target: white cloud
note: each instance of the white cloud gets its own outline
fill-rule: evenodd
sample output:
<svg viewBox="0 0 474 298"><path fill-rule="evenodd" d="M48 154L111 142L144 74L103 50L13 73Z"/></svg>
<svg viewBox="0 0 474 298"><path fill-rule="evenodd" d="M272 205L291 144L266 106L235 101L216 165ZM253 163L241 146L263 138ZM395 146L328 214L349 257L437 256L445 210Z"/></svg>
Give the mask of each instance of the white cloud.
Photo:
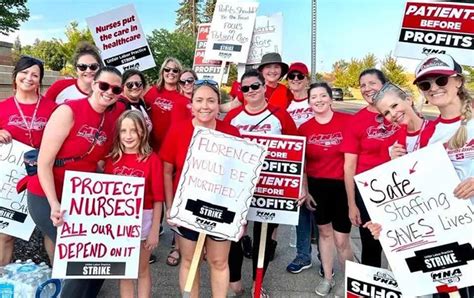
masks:
<svg viewBox="0 0 474 298"><path fill-rule="evenodd" d="M17 36L19 36L22 45L30 45L34 43L35 39L44 40L51 40L52 38L56 38L65 39L64 32L64 28L52 28L48 29L22 29L13 33L12 33L7 36L0 36L0 40L9 42L13 43Z"/></svg>

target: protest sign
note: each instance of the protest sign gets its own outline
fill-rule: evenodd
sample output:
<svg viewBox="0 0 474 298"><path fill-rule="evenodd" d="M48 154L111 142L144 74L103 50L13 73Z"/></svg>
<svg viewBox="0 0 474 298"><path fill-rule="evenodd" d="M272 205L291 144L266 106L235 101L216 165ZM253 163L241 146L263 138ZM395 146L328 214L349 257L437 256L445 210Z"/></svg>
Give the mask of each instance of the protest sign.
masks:
<svg viewBox="0 0 474 298"><path fill-rule="evenodd" d="M283 224L298 225L298 220L299 209L297 202L301 191L304 167L305 148L306 138L297 136L256 134L241 134L244 138L266 146L268 151L252 201L250 210L247 218L254 221Z"/></svg>
<svg viewBox="0 0 474 298"><path fill-rule="evenodd" d="M472 247L474 240L472 236L474 213L474 207L469 200L461 200L454 197L453 190L459 183L459 179L442 144L438 143L419 150L360 174L354 178L372 220L382 225L380 241L395 276L404 295L411 297L439 292L446 292L474 284L473 274L474 268L473 252Z"/></svg>
<svg viewBox="0 0 474 298"><path fill-rule="evenodd" d="M401 30L395 52L395 56L418 59L423 59L430 54L450 54L461 64L474 66L474 4L466 1L426 2L412 1L408 1L405 8L401 26Z"/></svg>
<svg viewBox="0 0 474 298"><path fill-rule="evenodd" d="M17 237L22 239L28 241L34 229L35 225L31 217L28 213L26 191L19 194L17 193L16 186L19 180L26 176L26 172L23 162L23 156L25 152L33 149L33 148L17 141L13 140L8 144L0 143L0 233L2 233Z"/></svg>
<svg viewBox="0 0 474 298"><path fill-rule="evenodd" d="M203 128L195 127L175 196L170 214L170 221L184 227L211 235L235 241L242 235L250 203L266 153L265 147L240 138L224 134L217 131Z"/></svg>
<svg viewBox="0 0 474 298"><path fill-rule="evenodd" d="M276 52L281 54L282 50L283 28L283 17L281 12L270 16L257 16L254 27L252 39L246 64L260 64L262 56L267 53Z"/></svg>
<svg viewBox="0 0 474 298"><path fill-rule="evenodd" d="M253 30L258 6L258 2L233 1L225 0L218 0L216 4L214 12L205 52L205 59L210 60L220 60L238 63L245 63L247 60Z"/></svg>
<svg viewBox="0 0 474 298"><path fill-rule="evenodd" d="M89 29L91 32L95 43L101 52L101 57L105 65L113 66L119 69L122 73L128 69L137 69L141 71L155 67L155 63L137 14L133 4L129 4L97 15L86 19Z"/></svg>
<svg viewBox="0 0 474 298"><path fill-rule="evenodd" d="M204 80L214 80L220 84L222 79L223 73L222 61L218 60L207 60L204 58L210 27L210 23L206 23L204 24L200 24L198 28L198 33L197 35L195 53L193 63L193 69L196 73L199 79Z"/></svg>
<svg viewBox="0 0 474 298"><path fill-rule="evenodd" d="M53 278L65 278L84 279L105 278L109 279L124 278L137 278L141 237L143 199L144 193L144 178L140 177L124 176L70 171L66 171L61 204L61 210L65 210L64 219L64 224L57 229L57 237L54 257Z"/></svg>
<svg viewBox="0 0 474 298"><path fill-rule="evenodd" d="M346 293L345 297L350 298L368 297L377 298L397 298L402 297L400 290L397 286L398 285L391 271L381 268L374 267L356 263L349 261L345 261L345 285Z"/></svg>

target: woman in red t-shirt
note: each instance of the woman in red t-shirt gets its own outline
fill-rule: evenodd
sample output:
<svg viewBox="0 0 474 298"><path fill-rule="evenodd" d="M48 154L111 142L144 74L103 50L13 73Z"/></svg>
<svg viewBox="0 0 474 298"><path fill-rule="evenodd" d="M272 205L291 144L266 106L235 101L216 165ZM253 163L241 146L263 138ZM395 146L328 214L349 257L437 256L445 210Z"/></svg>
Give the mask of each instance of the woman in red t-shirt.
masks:
<svg viewBox="0 0 474 298"><path fill-rule="evenodd" d="M114 142L112 151L105 163L105 174L112 174L145 178L145 189L142 218L141 243L139 264L138 283L138 297L151 297L151 276L149 268L149 262L151 251L157 247L159 240L160 221L162 210L162 202L164 201L162 164L157 154L153 152L149 144L149 136L146 125L145 119L140 111L134 110L128 110L121 115L117 122L113 143ZM120 293L121 297L134 297L134 285L132 279L122 279L120 282Z"/></svg>
<svg viewBox="0 0 474 298"><path fill-rule="evenodd" d="M60 104L68 100L74 100L81 99L88 96L92 90L92 84L95 75L102 65L102 61L98 49L94 46L86 42L84 42L79 44L73 58L73 64L76 70L77 78L71 78L59 80L53 83L44 96Z"/></svg>
<svg viewBox="0 0 474 298"><path fill-rule="evenodd" d="M160 156L163 161L165 194L168 219L170 209L172 205L175 191L179 180L193 132L196 125L212 129L236 136L241 136L235 127L216 119L219 109L220 94L216 81L204 81L197 81L192 100L192 111L195 118L174 123L168 132L160 150ZM208 236L205 243L207 259L210 269L212 297L226 297L229 282L228 258L230 246L230 241L214 237ZM195 249L199 233L183 227L177 227L176 231L182 258L180 267L179 280L181 291L183 291ZM197 273L191 292L191 297L199 297L199 273Z"/></svg>
<svg viewBox="0 0 474 298"><path fill-rule="evenodd" d="M382 87L387 81L384 75L380 70L374 69L367 69L360 74L359 79L361 93L368 105L354 115L350 124L345 131L344 138L341 149L345 156L344 167L344 176L349 208L349 217L353 225L359 227L361 237L362 249L361 263L367 265L377 267L381 267L381 258L382 248L379 241L375 240L367 229L361 227L364 223L370 220L369 216L359 192L356 188L353 179L355 175L368 170L387 161L388 157L386 153L388 149L388 145L385 140L393 135L396 131L397 127L389 123L382 118L373 104L372 98Z"/></svg>
<svg viewBox="0 0 474 298"><path fill-rule="evenodd" d="M123 104L115 105L122 91L121 82L121 73L114 67L103 67L96 73L92 87L91 97L67 102L59 106L52 114L46 126L38 158L38 172L37 176L32 176L28 184L28 208L33 220L41 232L52 240L56 241L57 228L63 224L63 216L64 210L61 210L61 197L65 171L70 170L88 172L95 172L99 161L104 160L106 155L110 152L112 136L116 120L124 110ZM96 297L104 280L69 280L65 282L62 292L63 297ZM52 256L54 251L47 252Z"/></svg>
<svg viewBox="0 0 474 298"><path fill-rule="evenodd" d="M34 148L39 148L41 141L45 125L56 105L52 101L44 99L39 93L39 89L44 75L44 70L43 63L34 57L22 56L16 64L13 71L13 78L14 96L8 98L0 101L0 144L6 144L14 140L21 142ZM6 234L0 233L0 267L8 264L11 260L14 247L14 237ZM52 249L52 243L50 239L45 238L45 246ZM27 183L28 178L20 179L19 188L23 190L22 184Z"/></svg>
<svg viewBox="0 0 474 298"><path fill-rule="evenodd" d="M181 63L175 58L166 58L161 66L160 71L160 75L156 85L151 86L144 95L145 102L150 108L150 113L153 126L151 144L155 152L158 152L168 129L172 122L172 121L179 120L183 117L172 117L172 113L178 115L186 115L190 114L189 110L185 110L190 100L180 93L180 87L178 83L182 69ZM176 109L180 109L180 111L176 111Z"/></svg>
<svg viewBox="0 0 474 298"><path fill-rule="evenodd" d="M344 183L344 154L339 150L343 139L343 132L346 126L350 124L351 116L347 114L332 111L332 91L328 83L313 83L308 89L309 103L314 112L314 117L300 126L298 130L299 134L306 137L306 174L308 178L309 192L316 202L315 219L319 232L319 248L324 274L324 278L316 288L316 294L326 296L335 284L333 277L334 252L337 248L340 265L344 273L345 260L352 260L353 254L349 238L351 227L351 223L348 216L348 206Z"/></svg>

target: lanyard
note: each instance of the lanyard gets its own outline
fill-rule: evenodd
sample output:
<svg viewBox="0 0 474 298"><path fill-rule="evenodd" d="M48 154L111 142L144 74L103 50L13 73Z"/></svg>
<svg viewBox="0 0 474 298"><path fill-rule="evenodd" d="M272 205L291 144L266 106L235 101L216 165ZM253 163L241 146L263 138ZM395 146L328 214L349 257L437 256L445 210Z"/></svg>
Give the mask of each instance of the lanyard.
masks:
<svg viewBox="0 0 474 298"><path fill-rule="evenodd" d="M27 131L28 131L28 135L30 143L31 146L34 147L32 137L32 132L34 123L36 119L36 115L38 110L41 99L40 95L37 100L36 104L31 120L30 126L28 126L28 123L24 114L20 106L16 97L15 95L14 97L14 102L19 112L24 124Z"/></svg>
<svg viewBox="0 0 474 298"><path fill-rule="evenodd" d="M415 143L413 149L413 151L415 151L419 149L421 140L421 136L423 133L425 127L428 122L427 120L423 120L422 127L421 125L420 131L418 135Z"/></svg>

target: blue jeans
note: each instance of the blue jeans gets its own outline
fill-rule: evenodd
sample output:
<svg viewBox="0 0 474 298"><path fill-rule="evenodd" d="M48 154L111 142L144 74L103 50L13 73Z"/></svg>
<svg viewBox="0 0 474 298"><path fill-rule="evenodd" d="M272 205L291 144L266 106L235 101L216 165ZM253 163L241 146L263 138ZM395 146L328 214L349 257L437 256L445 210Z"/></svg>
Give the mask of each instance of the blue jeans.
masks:
<svg viewBox="0 0 474 298"><path fill-rule="evenodd" d="M296 244L297 256L295 257L306 263L312 262L311 251L312 253L311 240L311 229L313 225L313 212L308 210L304 204L300 208L298 225L296 228L296 233L297 239ZM315 234L316 238L319 238L318 231L316 227L314 234Z"/></svg>

